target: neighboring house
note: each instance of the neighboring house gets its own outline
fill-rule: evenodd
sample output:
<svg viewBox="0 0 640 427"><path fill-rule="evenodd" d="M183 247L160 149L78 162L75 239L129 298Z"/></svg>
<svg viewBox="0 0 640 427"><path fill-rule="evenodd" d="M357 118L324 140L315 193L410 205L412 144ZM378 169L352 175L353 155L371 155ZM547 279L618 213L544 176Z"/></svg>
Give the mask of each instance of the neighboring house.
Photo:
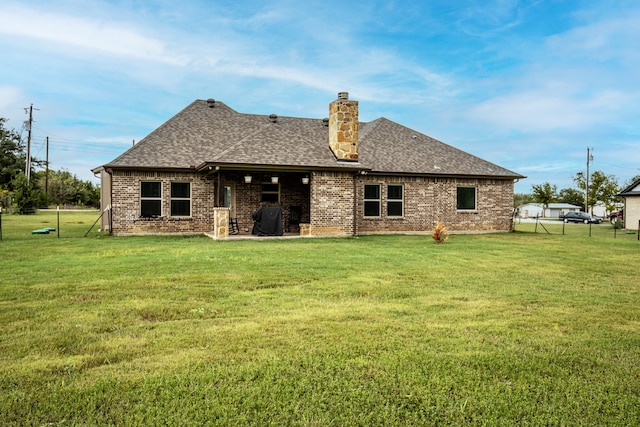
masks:
<svg viewBox="0 0 640 427"><path fill-rule="evenodd" d="M254 224L252 214L261 206L280 206L285 229L306 236L341 236L381 233L405 233L430 232L439 220L451 231L508 231L512 229L513 195L514 181L523 176L462 151L385 118L364 123L358 121L358 102L350 99L345 91L329 104L329 118L315 119L239 113L217 100L196 100L116 159L92 171L101 174L102 208L111 208L110 215L103 215L102 228L118 235L149 234L206 233L218 238L228 237L229 218L236 220L241 233L251 232Z"/></svg>
<svg viewBox="0 0 640 427"><path fill-rule="evenodd" d="M590 207L590 213L595 216L603 218L603 219L608 217L609 213L609 212L606 206L603 202L599 201L596 204Z"/></svg>
<svg viewBox="0 0 640 427"><path fill-rule="evenodd" d="M632 229L640 231L640 178L623 190L617 195L624 199L624 220L625 228L632 230Z"/></svg>
<svg viewBox="0 0 640 427"><path fill-rule="evenodd" d="M521 218L534 218L538 217L551 218L557 218L562 214L572 211L580 211L581 207L566 203L550 203L545 209L543 204L539 203L522 204L519 208L519 214Z"/></svg>

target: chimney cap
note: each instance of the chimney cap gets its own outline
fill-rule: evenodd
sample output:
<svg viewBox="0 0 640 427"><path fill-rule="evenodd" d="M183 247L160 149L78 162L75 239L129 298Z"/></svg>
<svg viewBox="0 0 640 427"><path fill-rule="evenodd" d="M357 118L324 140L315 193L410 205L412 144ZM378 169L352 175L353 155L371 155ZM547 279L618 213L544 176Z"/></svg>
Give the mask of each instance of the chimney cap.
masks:
<svg viewBox="0 0 640 427"><path fill-rule="evenodd" d="M338 93L338 99L348 100L349 96L348 92L344 91Z"/></svg>
<svg viewBox="0 0 640 427"><path fill-rule="evenodd" d="M213 108L215 105L215 100L212 98L210 98L206 100L207 103L210 108Z"/></svg>

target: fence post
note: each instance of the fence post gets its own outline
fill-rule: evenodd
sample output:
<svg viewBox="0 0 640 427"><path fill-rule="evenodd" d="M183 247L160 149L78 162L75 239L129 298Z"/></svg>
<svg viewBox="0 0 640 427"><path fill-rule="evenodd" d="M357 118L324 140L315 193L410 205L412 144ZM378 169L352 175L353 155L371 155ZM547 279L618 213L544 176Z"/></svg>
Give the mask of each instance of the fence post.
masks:
<svg viewBox="0 0 640 427"><path fill-rule="evenodd" d="M0 242L2 239L2 207L0 207Z"/></svg>

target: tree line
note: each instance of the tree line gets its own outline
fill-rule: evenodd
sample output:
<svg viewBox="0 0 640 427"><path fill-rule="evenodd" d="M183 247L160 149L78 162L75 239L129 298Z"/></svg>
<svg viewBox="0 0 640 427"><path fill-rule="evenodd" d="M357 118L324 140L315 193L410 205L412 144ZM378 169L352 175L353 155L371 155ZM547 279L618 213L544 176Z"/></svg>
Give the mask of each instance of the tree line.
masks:
<svg viewBox="0 0 640 427"><path fill-rule="evenodd" d="M33 213L40 208L45 208L53 205L62 206L67 205L89 207L100 207L100 190L98 186L89 181L82 181L68 171L62 170L52 170L46 171L46 165L44 161L32 158L31 163L30 179L25 175L26 163L26 146L19 133L12 129L6 129L5 124L8 119L0 118L0 206L4 209L13 210L21 214Z"/></svg>
<svg viewBox="0 0 640 427"><path fill-rule="evenodd" d="M627 183L622 186L620 186L615 176L601 171L595 171L589 176L587 196L587 183L586 174L582 172L578 172L573 177L576 188L566 188L558 190L557 186L547 182L532 186L532 194L515 194L515 208L527 203L540 203L546 208L551 203L566 203L582 207L588 212L593 213L593 207L599 204L605 207L605 210L609 213L617 209L622 201L617 195L625 188L640 178L640 174L636 176Z"/></svg>

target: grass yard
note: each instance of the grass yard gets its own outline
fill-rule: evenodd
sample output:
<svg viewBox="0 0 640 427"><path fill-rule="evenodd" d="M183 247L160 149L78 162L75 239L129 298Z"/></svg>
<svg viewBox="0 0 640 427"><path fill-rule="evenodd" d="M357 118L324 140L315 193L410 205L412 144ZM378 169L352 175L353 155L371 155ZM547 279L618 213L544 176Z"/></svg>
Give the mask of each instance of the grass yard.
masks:
<svg viewBox="0 0 640 427"><path fill-rule="evenodd" d="M640 281L637 276L640 245L635 236L621 233L614 240L602 225L591 238L576 224L567 235L532 233L534 224L519 224L516 234L452 235L446 243L436 246L429 236L371 236L356 238L218 242L202 237L111 237L92 232L86 239L82 237L99 215L95 212L61 212L60 235L31 235L31 229L58 226L55 211L31 216L2 216L3 239L0 243L0 426L142 425L307 426L541 425L636 426L640 417Z"/></svg>

